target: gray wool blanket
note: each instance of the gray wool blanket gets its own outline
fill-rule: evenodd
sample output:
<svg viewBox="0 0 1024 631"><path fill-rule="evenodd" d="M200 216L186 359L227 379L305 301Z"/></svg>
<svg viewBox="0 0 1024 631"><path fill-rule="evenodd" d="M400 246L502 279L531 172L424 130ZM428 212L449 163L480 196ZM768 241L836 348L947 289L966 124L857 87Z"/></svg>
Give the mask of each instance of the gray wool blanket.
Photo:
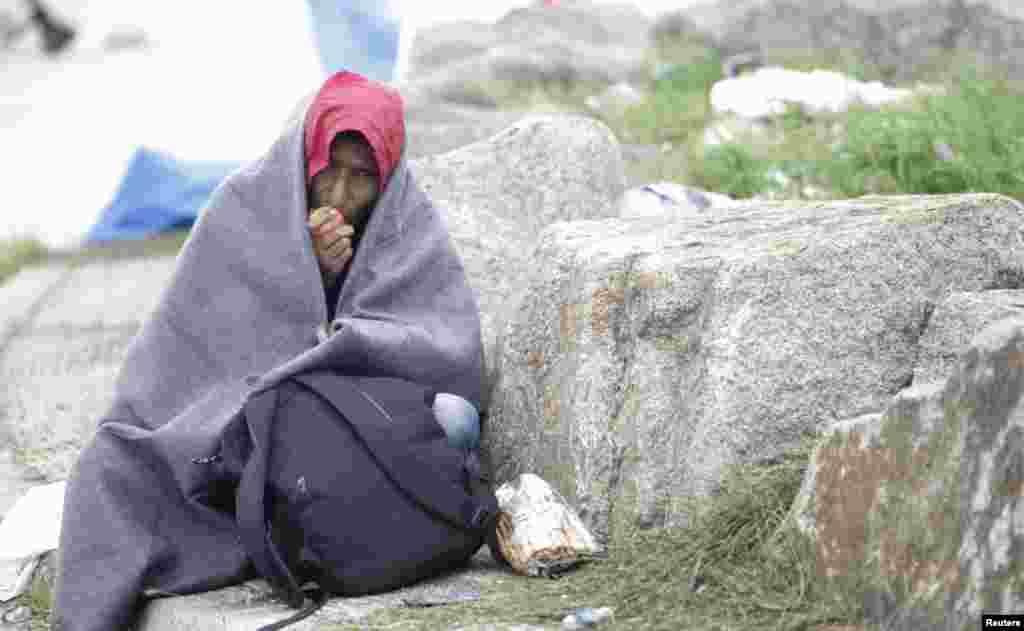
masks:
<svg viewBox="0 0 1024 631"><path fill-rule="evenodd" d="M334 321L327 326L326 298L306 221L302 110L264 156L229 177L214 194L180 253L175 271L154 310L128 350L116 384L113 403L92 441L84 448L68 482L60 542L53 628L68 631L104 631L133 628L146 594L182 594L228 586L252 576L229 509L210 499L231 482L203 459L216 452L223 429L239 416L246 397L303 371L328 368L356 375L402 377L481 403L483 363L478 306L439 212L416 183L404 159L400 161L369 219L341 288Z"/></svg>

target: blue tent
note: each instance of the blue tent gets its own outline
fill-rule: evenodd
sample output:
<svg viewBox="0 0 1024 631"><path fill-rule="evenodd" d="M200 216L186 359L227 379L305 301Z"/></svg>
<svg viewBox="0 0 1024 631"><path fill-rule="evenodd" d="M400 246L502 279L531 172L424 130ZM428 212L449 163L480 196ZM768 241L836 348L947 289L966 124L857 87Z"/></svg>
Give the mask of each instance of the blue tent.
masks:
<svg viewBox="0 0 1024 631"><path fill-rule="evenodd" d="M240 167L241 163L181 161L167 155L143 147L136 150L111 204L102 211L100 218L86 236L86 243L92 244L114 240L143 238L163 231L191 226L214 190L228 175Z"/></svg>
<svg viewBox="0 0 1024 631"><path fill-rule="evenodd" d="M145 148L138 148L135 153L112 201L86 236L85 243L92 244L124 239L139 239L172 229L191 226L215 189L224 178L239 167L239 163L185 161ZM369 0L308 0L314 30L313 34L324 69L330 74L343 70L351 70L382 82L391 82L398 62L400 27L399 19L391 14L387 4Z"/></svg>
<svg viewBox="0 0 1024 631"><path fill-rule="evenodd" d="M393 80L399 54L400 22L397 16L391 13L388 3L377 0L308 0L312 14L315 38L322 62L329 76L341 70L351 70L375 80L386 83Z"/></svg>

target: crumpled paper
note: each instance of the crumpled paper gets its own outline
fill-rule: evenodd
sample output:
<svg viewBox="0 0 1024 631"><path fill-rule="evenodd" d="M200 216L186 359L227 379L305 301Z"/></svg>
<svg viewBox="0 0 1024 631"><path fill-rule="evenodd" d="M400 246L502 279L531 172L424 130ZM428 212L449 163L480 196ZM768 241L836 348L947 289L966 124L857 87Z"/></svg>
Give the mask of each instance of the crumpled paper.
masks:
<svg viewBox="0 0 1024 631"><path fill-rule="evenodd" d="M7 602L25 592L42 555L58 547L65 488L65 482L61 481L32 488L17 501L0 524L0 602Z"/></svg>

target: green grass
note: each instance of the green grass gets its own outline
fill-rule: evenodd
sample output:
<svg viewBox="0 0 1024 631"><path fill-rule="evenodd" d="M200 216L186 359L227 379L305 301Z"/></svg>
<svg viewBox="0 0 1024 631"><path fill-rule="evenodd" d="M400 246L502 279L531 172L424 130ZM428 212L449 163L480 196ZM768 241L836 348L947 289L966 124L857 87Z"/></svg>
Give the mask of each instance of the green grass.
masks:
<svg viewBox="0 0 1024 631"><path fill-rule="evenodd" d="M853 111L848 118L846 139L825 171L836 190L850 196L876 192L937 194L967 192L996 192L1024 200L1024 118L1020 114L1021 95L1004 82L980 77L972 71L965 71L951 87L949 95L924 97L918 106L910 110ZM937 160L936 148L940 143L952 149L952 160Z"/></svg>
<svg viewBox="0 0 1024 631"><path fill-rule="evenodd" d="M0 240L0 284L2 284L24 266L45 260L48 251L43 244L36 239L29 237L9 237Z"/></svg>
<svg viewBox="0 0 1024 631"><path fill-rule="evenodd" d="M494 79L485 81L465 81L458 86L457 98L463 103L508 110L553 108L562 110L585 111L584 102L586 98L603 90L606 86L602 83L549 80L527 81Z"/></svg>
<svg viewBox="0 0 1024 631"><path fill-rule="evenodd" d="M32 617L27 627L28 631L46 631L50 630L49 619L53 604L52 584L53 580L53 553L48 553L42 557L29 586L26 592L19 596L10 604L27 607L31 611Z"/></svg>
<svg viewBox="0 0 1024 631"><path fill-rule="evenodd" d="M711 86L721 78L721 60L718 54L712 50L707 50L702 56L696 57L688 64L677 66L651 85L647 97L643 103L628 108L621 115L605 117L604 121L616 132L619 138L629 142L653 144L669 143L684 144L703 130L710 115L708 95Z"/></svg>
<svg viewBox="0 0 1024 631"><path fill-rule="evenodd" d="M772 130L733 143L706 148L699 137L691 137L688 171L677 175L678 180L709 190L744 198L763 192L788 197L848 198L868 194L934 194L984 192L1001 193L1024 201L1024 118L1018 114L1022 92L1008 83L965 70L946 89L945 94L923 96L908 104L873 110L858 108L841 115L814 120L793 109L775 120ZM790 184L780 187L771 174L783 174ZM943 147L952 151L952 159L939 157ZM820 191L817 195L804 192L807 185Z"/></svg>
<svg viewBox="0 0 1024 631"><path fill-rule="evenodd" d="M703 132L712 121L709 99L710 86L722 78L720 55L699 41L658 40L650 53L650 65L663 68L660 78L645 86L645 101L621 111L596 114L624 142L662 146L662 154L627 166L631 181L670 180L744 199L763 193L773 197L833 199L872 194L913 194L995 192L1024 200L1024 116L1018 116L1024 85L1009 82L1001 69L976 67L969 56L949 54L923 66L915 80L943 86L946 92L878 110L854 109L844 114L813 118L795 107L770 122L768 132L739 138L735 143L704 149ZM878 68L851 51L796 51L770 51L765 62L795 70L834 70L858 79L890 81L895 69ZM601 86L583 86L571 91L535 87L524 88L517 98L505 93L499 101L522 104L544 102L557 103L570 110L586 111L581 104L586 95L600 92ZM954 159L940 160L937 148L950 147Z"/></svg>
<svg viewBox="0 0 1024 631"><path fill-rule="evenodd" d="M43 578L35 577L28 591L21 598L21 604L28 606L32 613L32 620L31 627L32 631L42 631L49 628L49 616L53 607L51 586Z"/></svg>
<svg viewBox="0 0 1024 631"><path fill-rule="evenodd" d="M592 563L556 581L507 575L500 583L485 586L478 601L424 609L379 610L370 616L362 628L383 629L446 628L450 625L500 622L544 625L556 629L561 619L575 607L614 607L615 620L600 627L609 630L643 629L668 631L726 629L815 630L824 625L863 624L862 595L855 586L825 583L816 575L812 548L807 541L788 526L787 515L801 482L814 439L809 436L799 447L770 464L736 466L730 469L715 500L690 504L698 516L685 528L626 531L617 540L606 561ZM696 594L690 587L694 574L703 577L704 589Z"/></svg>

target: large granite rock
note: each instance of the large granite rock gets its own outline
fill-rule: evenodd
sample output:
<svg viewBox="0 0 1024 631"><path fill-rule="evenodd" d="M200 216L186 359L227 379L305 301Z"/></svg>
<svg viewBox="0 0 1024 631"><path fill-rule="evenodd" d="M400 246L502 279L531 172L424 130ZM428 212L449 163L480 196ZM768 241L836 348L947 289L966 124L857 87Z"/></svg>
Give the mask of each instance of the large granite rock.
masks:
<svg viewBox="0 0 1024 631"><path fill-rule="evenodd" d="M793 511L797 526L814 544L819 576L863 584L866 612L885 629L958 631L977 628L981 612L1019 613L1024 605L1020 580L1024 532L1024 407L1020 398L1024 390L1024 319L1012 318L996 322L976 336L947 381L926 383L899 393L882 412L838 423L828 430L814 453Z"/></svg>
<svg viewBox="0 0 1024 631"><path fill-rule="evenodd" d="M530 470L555 483L599 537L609 538L616 515L648 525L685 523L686 514L677 499L708 496L716 490L724 465L771 456L797 441L802 432L879 409L910 382L930 307L951 292L1014 287L1024 266L1024 206L997 194L956 196L871 197L824 203L748 203L673 220L614 220L559 223L542 232L530 260L527 285L502 331L497 363L498 379L485 443L500 481Z"/></svg>
<svg viewBox="0 0 1024 631"><path fill-rule="evenodd" d="M1008 68L1016 78L1024 77L1024 5L1014 0L742 0L738 2L713 2L687 8L684 14L712 35L726 54L759 49L770 59L775 55L783 57L801 54L808 61L842 51L854 52L870 64L883 69L891 80L909 80L926 69L936 70L935 54L956 51L978 61Z"/></svg>
<svg viewBox="0 0 1024 631"><path fill-rule="evenodd" d="M411 164L423 188L442 210L450 232L467 269L470 282L480 301L486 356L492 374L496 352L493 346L499 326L524 278L538 233L557 221L606 218L619 213L615 202L624 191L625 181L621 152L610 129L593 119L571 116L540 116L526 118L485 141L444 154L425 157Z"/></svg>
<svg viewBox="0 0 1024 631"><path fill-rule="evenodd" d="M952 372L961 356L969 347L971 340L983 329L997 321L1013 316L1024 317L1024 290L992 290L976 292L953 292L936 306L920 343L919 354L913 380L915 384L945 380Z"/></svg>
<svg viewBox="0 0 1024 631"><path fill-rule="evenodd" d="M648 76L645 55L650 20L633 5L568 0L554 6L536 5L515 9L493 25L475 22L447 24L422 30L413 42L410 63L410 82L440 100L475 105L498 105L481 87L499 81L527 84L552 83L568 87L578 83L636 81Z"/></svg>
<svg viewBox="0 0 1024 631"><path fill-rule="evenodd" d="M512 125L525 115L521 112L480 107L460 106L451 104L434 102L409 89L402 89L406 108L406 139L405 156L412 160L447 152L477 142L485 140Z"/></svg>
<svg viewBox="0 0 1024 631"><path fill-rule="evenodd" d="M456 62L462 61L483 53L500 42L498 34L492 23L465 20L453 22L444 22L417 30L411 47L409 63L409 76L413 78L422 74L430 73Z"/></svg>

